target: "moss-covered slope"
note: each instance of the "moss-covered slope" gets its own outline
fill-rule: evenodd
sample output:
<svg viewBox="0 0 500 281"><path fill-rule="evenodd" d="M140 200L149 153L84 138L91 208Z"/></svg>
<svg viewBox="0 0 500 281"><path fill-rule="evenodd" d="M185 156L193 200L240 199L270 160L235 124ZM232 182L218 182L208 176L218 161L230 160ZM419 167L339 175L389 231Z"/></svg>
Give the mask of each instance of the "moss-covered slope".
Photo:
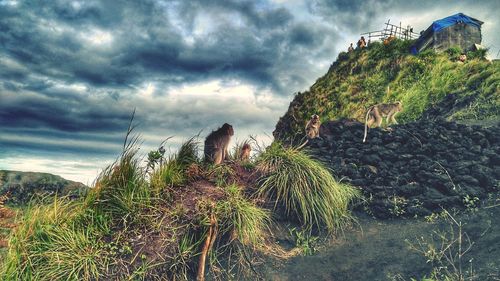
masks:
<svg viewBox="0 0 500 281"><path fill-rule="evenodd" d="M498 61L491 62L483 59L485 51L469 52L467 61L463 63L457 61L460 50L452 48L443 53L437 53L431 50L423 52L416 56L410 54L408 50L412 42L396 40L387 45L372 43L368 48L348 53L341 53L325 75L317 80L308 91L296 94L286 113L279 121L273 134L277 138L282 140L292 138L302 137L304 125L312 114L318 114L323 122L344 117L362 120L366 109L373 104L399 100L403 102L404 110L398 117L398 121L406 122L420 118L426 110L439 106L443 100L451 95L453 101L446 104L447 108L436 111L439 115L448 119L468 121L472 120L497 121L500 115L500 65Z"/></svg>

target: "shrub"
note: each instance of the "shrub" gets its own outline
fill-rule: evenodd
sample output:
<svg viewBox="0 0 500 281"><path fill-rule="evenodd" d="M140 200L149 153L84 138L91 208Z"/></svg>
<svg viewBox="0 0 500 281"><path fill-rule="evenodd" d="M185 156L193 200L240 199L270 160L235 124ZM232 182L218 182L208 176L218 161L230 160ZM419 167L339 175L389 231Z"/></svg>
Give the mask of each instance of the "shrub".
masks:
<svg viewBox="0 0 500 281"><path fill-rule="evenodd" d="M468 59L477 59L482 60L486 59L486 56L488 52L488 49L486 48L482 49L467 52L467 54L466 54Z"/></svg>
<svg viewBox="0 0 500 281"><path fill-rule="evenodd" d="M338 183L327 169L319 162L310 158L307 154L294 148L285 148L280 143L274 142L257 160L257 170L263 174L258 183L259 187L257 193L258 197L263 197L269 200L276 200L275 207L279 205L283 206L287 214L295 217L302 223L310 227L318 227L325 226L329 232L342 228L351 218L348 206L353 199L359 196L359 192L353 188L345 184Z"/></svg>
<svg viewBox="0 0 500 281"><path fill-rule="evenodd" d="M449 48L445 51L448 55L450 60L457 60L462 53L462 49L461 48L457 46L454 46Z"/></svg>

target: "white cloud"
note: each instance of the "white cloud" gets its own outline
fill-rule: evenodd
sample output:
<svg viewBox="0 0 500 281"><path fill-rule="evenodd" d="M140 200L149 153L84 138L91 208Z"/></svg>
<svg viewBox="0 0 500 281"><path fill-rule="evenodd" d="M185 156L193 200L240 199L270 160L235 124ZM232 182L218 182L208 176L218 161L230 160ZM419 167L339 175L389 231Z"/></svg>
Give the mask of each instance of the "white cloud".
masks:
<svg viewBox="0 0 500 281"><path fill-rule="evenodd" d="M107 159L84 157L78 157L77 159L73 159L57 157L44 157L25 155L17 155L15 156L2 158L0 164L0 169L29 172L38 172L49 173L61 176L66 179L80 182L90 186L98 176L99 172L103 170L109 164L113 163L114 159Z"/></svg>
<svg viewBox="0 0 500 281"><path fill-rule="evenodd" d="M89 30L81 32L80 34L80 38L84 41L90 43L95 46L98 47L110 47L113 41L113 36L111 32L106 31L94 28Z"/></svg>

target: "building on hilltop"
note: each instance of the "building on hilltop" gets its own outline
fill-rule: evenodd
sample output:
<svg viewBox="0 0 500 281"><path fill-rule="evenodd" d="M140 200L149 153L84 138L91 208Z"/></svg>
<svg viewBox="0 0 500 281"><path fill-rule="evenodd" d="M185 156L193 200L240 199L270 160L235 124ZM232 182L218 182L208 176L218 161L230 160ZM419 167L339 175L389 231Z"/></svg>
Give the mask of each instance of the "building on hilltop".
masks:
<svg viewBox="0 0 500 281"><path fill-rule="evenodd" d="M416 54L426 49L431 48L437 51L443 51L451 47L458 46L464 51L472 50L479 47L482 39L481 32L481 26L484 22L468 16L462 13L457 13L457 14L435 21L423 32L416 42L411 48L411 53Z"/></svg>

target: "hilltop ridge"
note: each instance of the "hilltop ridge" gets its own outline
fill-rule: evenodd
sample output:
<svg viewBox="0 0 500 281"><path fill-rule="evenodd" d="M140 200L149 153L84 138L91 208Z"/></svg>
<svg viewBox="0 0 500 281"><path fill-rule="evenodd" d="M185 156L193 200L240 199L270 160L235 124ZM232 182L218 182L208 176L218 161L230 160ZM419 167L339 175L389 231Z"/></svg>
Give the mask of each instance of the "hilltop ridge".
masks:
<svg viewBox="0 0 500 281"><path fill-rule="evenodd" d="M14 204L25 204L34 197L41 197L54 195L56 194L60 196L77 196L86 192L88 188L87 186L81 183L65 179L59 176L47 173L27 172L0 170L0 195L8 194L8 202Z"/></svg>
<svg viewBox="0 0 500 281"><path fill-rule="evenodd" d="M438 53L432 50L427 50L417 55L411 55L409 49L413 41L405 41L396 39L387 45L377 42L371 43L369 47L348 52L342 52L326 73L313 84L308 91L296 93L286 113L280 118L272 135L279 140L297 140L302 138L304 126L312 114L319 114L322 122L344 118L352 118L362 121L366 109L371 105L384 102L402 101L404 109L398 116L398 121L406 122L416 120L423 117L430 118L440 117L459 122L493 124L498 122L500 114L500 63L496 61L491 62L485 59L486 50L467 52L468 59L465 63L457 62L461 49L451 48L444 52Z"/></svg>

